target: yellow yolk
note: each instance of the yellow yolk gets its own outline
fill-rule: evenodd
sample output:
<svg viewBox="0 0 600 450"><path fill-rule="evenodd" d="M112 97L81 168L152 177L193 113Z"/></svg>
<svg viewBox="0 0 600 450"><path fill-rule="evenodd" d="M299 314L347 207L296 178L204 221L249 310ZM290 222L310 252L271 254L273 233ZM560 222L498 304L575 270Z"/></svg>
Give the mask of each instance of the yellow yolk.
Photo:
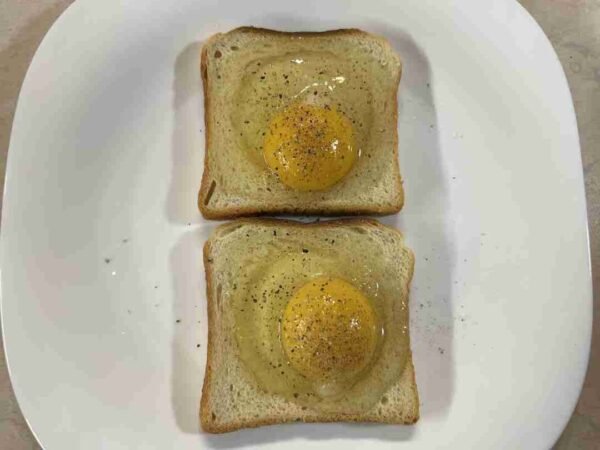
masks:
<svg viewBox="0 0 600 450"><path fill-rule="evenodd" d="M374 355L378 338L377 317L367 298L351 284L339 278L319 277L300 288L287 304L283 317L281 331L282 346L290 364L294 369L307 378L318 383L325 383L341 378L351 378L366 368Z"/></svg>
<svg viewBox="0 0 600 450"><path fill-rule="evenodd" d="M279 177L284 184L299 191L322 190L330 187L342 179L352 168L357 156L351 123L344 115L332 109L306 104L295 104L279 113L272 119L265 137L263 150L265 162Z"/></svg>

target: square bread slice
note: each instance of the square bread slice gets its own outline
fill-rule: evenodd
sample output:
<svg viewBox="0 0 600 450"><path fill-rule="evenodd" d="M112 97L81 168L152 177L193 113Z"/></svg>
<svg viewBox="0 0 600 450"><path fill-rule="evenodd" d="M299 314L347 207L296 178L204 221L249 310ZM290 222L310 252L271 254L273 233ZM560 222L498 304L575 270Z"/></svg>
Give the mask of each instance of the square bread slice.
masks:
<svg viewBox="0 0 600 450"><path fill-rule="evenodd" d="M226 33L218 33L206 41L201 53L201 73L204 90L206 140L204 170L197 205L205 218L224 219L261 214L378 215L396 213L403 207L404 196L398 160L397 107L397 93L403 67L400 58L385 39L357 29L345 29L322 32L283 32L242 26ZM299 101L339 110L352 120L359 156L349 172L328 190L298 191L284 185L266 164L261 150L270 117ZM268 90L263 94L256 94L253 83ZM289 76L276 71L289 69Z"/></svg>
<svg viewBox="0 0 600 450"><path fill-rule="evenodd" d="M414 266L414 254L405 246L400 232L370 219L346 219L305 224L293 221L269 219L243 219L219 226L204 247L204 262L207 287L208 325L207 362L200 406L200 422L203 430L212 433L223 433L243 428L297 421L308 422L375 422L393 424L413 424L419 419L419 402L412 356L409 349L406 365L397 380L393 382L375 406L358 414L341 412L332 413L310 409L260 387L254 375L241 359L235 333L235 318L232 303L232 288L244 289L242 282L252 264L247 264L251 254L263 259L267 246L289 254L284 245L297 245L299 253L325 245L351 251L363 259L366 254L374 255L384 268L383 276L394 279L394 301L408 302L408 292ZM276 259L275 254L269 257L269 261ZM341 265L351 261L340 261Z"/></svg>

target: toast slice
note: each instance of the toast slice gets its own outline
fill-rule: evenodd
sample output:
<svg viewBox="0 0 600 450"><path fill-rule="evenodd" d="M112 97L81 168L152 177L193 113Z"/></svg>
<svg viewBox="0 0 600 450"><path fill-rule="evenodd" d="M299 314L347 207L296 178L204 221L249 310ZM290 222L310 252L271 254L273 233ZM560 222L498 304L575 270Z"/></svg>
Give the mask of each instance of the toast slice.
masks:
<svg viewBox="0 0 600 450"><path fill-rule="evenodd" d="M229 288L244 277L244 258L265 248L265 243L270 242L277 248L277 239L286 239L311 248L333 241L359 255L374 255L387 269L380 275L396 279L399 287L394 293L394 301L408 302L408 290L414 267L414 255L404 246L402 234L371 219L349 219L303 224L298 222L270 219L244 219L219 226L204 247L204 261L207 286L208 320L208 355L200 408L200 422L203 430L212 433L230 432L242 428L297 421L308 422L331 422L335 421L374 422L393 424L413 424L419 419L419 403L412 357L409 350L406 364L397 380L393 381L375 405L359 413L325 412L308 408L261 388L253 374L241 360L234 331L235 325ZM276 253L269 258L277 258Z"/></svg>
<svg viewBox="0 0 600 450"><path fill-rule="evenodd" d="M397 110L397 94L402 67L400 58L385 39L357 29L344 29L331 31L294 33L247 27L241 27L223 34L219 33L207 40L201 52L201 72L204 90L206 144L204 170L198 200L199 209L204 217L210 219L224 219L261 214L378 215L396 213L403 207L404 197L398 159ZM352 119L360 156L345 177L328 189L302 192L285 186L276 174L269 169L262 156L263 135L272 116L299 99L303 102L324 101L324 107L338 109ZM272 61L282 56L289 63L311 58L320 72L291 72L284 84ZM243 97L244 85L258 80L274 84L265 96ZM336 86L341 95L333 91L333 84L342 83L344 87Z"/></svg>

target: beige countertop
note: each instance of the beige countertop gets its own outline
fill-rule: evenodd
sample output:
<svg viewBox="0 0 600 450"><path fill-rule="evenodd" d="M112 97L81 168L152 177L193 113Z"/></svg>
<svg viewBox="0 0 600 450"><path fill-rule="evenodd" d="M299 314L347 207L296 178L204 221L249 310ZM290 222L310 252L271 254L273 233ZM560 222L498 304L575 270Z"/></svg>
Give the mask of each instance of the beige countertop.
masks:
<svg viewBox="0 0 600 450"><path fill-rule="evenodd" d="M588 209L594 282L594 328L591 357L585 384L575 412L557 445L556 449L600 449L600 0L520 0L535 18L552 41L566 73L575 104L581 141ZM28 66L41 39L59 15L71 4L73 0L0 0L0 187L3 183L11 125L19 90ZM20 412L11 388L2 347L0 347L0 444L0 448L14 450L39 448Z"/></svg>

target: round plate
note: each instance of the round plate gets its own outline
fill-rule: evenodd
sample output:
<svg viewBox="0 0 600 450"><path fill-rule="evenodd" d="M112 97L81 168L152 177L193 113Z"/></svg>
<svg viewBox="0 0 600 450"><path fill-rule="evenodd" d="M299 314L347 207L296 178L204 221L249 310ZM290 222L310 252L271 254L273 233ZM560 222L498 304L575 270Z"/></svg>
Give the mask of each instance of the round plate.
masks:
<svg viewBox="0 0 600 450"><path fill-rule="evenodd" d="M214 448L237 447L346 449L355 446L430 448L548 448L559 435L576 403L588 360L591 326L591 283L583 180L575 115L565 77L551 45L534 22L515 1L370 1L304 0L301 4L271 0L150 2L82 0L70 7L51 29L35 55L21 91L12 133L3 213L1 251L3 332L13 385L23 412L44 449ZM388 37L405 62L399 97L400 156L407 201L402 213L382 220L402 230L417 259L411 299L411 336L421 401L421 420L414 426L288 424L211 437L199 431L198 407L205 363L207 328L201 245L217 224L201 220L195 204L203 165L204 131L199 59L201 45L211 34L245 24L288 30L323 30L353 26Z"/></svg>

